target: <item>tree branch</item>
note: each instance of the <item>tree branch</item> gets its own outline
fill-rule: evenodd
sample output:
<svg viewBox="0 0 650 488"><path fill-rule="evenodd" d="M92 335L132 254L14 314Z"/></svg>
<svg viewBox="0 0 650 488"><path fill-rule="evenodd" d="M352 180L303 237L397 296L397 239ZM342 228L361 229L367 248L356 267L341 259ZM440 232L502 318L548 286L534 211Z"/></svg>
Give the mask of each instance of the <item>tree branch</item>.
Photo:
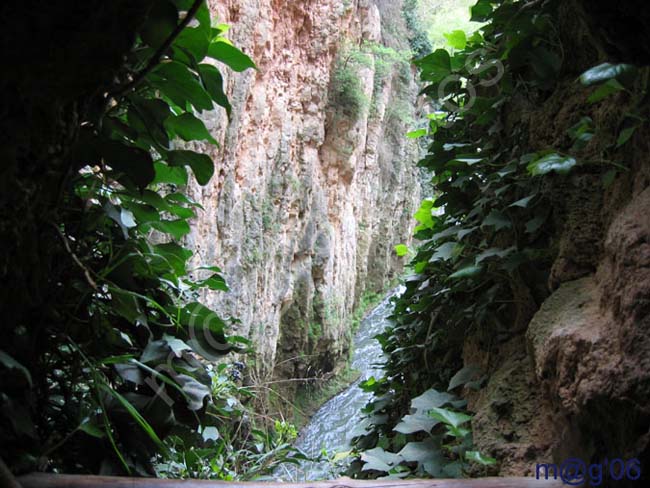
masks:
<svg viewBox="0 0 650 488"><path fill-rule="evenodd" d="M59 228L56 224L51 224L55 229L61 238L66 250L80 269L84 272L84 276L91 287L96 291L98 291L98 287L97 285L91 276L91 272L81 261L72 250L69 244L68 238L64 234Z"/></svg>
<svg viewBox="0 0 650 488"><path fill-rule="evenodd" d="M144 79L160 62L165 53L173 43L178 36L187 26L195 16L204 0L195 0L190 9L188 10L186 15L155 53L150 59L146 66L128 83L109 92L107 98L116 98L120 97L138 86Z"/></svg>

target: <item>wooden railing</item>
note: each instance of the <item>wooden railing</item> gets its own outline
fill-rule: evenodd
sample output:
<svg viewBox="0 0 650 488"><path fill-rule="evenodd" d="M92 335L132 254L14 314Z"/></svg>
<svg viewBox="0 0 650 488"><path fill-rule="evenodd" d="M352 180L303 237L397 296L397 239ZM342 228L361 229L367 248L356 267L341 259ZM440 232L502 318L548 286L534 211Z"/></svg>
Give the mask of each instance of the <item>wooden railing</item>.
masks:
<svg viewBox="0 0 650 488"><path fill-rule="evenodd" d="M21 476L17 480L21 488L208 488L212 487L217 488L559 488L565 485L559 480L538 480L534 478L522 477L500 478L407 480L354 480L345 478L331 481L324 481L300 483L258 482L236 482L193 480L174 480L147 478L110 477L98 476L42 474L43 473Z"/></svg>

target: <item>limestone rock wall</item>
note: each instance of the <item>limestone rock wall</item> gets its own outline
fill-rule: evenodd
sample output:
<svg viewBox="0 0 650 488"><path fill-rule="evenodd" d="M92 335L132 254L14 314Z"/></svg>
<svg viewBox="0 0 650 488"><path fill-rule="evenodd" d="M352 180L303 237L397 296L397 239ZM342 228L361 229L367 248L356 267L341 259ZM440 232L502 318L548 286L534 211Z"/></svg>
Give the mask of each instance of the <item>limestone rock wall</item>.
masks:
<svg viewBox="0 0 650 488"><path fill-rule="evenodd" d="M358 116L349 116L345 107L336 106L331 99L342 57L365 42L389 44L397 50L408 49L394 39L386 40L386 21L395 29L404 29L399 0L389 6L369 0L344 1L334 0L235 0L209 2L217 21L233 25L228 37L255 60L259 70L226 75L227 90L234 110L229 124L222 110L206 116L206 124L220 144L220 149L203 148L214 157L217 172L208 186L190 188L191 195L203 205L187 242L197 253L196 262L222 267L231 289L229 293L209 292L202 298L223 315L240 319L235 333L252 339L258 357L256 374L280 377L306 377L331 371L337 360L349 350L349 316L365 289L380 290L401 272L402 260L394 256L393 245L410 240L412 217L420 198L414 163L419 149L405 138L417 92L412 71L392 67L389 75L379 80L373 55L356 71L366 103ZM408 113L395 117L395 100L407 101ZM381 17L386 8L394 9L389 19Z"/></svg>

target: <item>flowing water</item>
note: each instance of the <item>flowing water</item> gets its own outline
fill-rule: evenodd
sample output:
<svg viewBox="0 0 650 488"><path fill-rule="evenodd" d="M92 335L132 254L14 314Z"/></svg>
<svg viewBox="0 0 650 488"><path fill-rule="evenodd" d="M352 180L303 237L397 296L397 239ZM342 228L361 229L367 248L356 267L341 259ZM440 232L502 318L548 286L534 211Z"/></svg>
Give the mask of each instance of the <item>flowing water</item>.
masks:
<svg viewBox="0 0 650 488"><path fill-rule="evenodd" d="M393 311L392 297L402 292L400 288L392 292L370 313L362 320L354 340L354 353L351 367L361 373L361 377L345 390L334 397L321 406L301 432L296 442L295 446L310 456L317 456L324 448L328 453L349 451L351 438L364 432L365 426L360 411L370 399L373 394L364 392L358 385L372 376L377 377L381 376L381 364L384 360L380 344L374 337L385 329L389 324L388 318ZM276 472L276 478L286 481L311 481L330 478L337 473L332 473L332 466L328 463L305 462L298 468L286 465L280 466Z"/></svg>

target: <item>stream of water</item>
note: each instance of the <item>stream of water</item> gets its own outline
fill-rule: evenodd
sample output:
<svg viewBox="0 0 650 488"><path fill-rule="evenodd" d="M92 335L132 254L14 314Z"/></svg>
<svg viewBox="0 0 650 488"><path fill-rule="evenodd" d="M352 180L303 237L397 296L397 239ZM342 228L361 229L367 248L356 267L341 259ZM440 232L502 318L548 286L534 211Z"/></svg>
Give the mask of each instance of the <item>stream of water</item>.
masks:
<svg viewBox="0 0 650 488"><path fill-rule="evenodd" d="M349 443L352 437L361 434L366 430L360 411L371 398L372 393L365 393L358 384L374 375L377 379L381 374L381 364L384 360L380 344L374 337L385 329L389 324L388 318L393 311L392 297L402 292L400 287L387 295L381 303L362 320L354 340L354 352L351 367L361 373L361 377L346 389L323 404L300 433L295 445L309 456L317 456L323 448L329 453L347 451L350 447ZM283 465L276 472L276 477L285 481L311 481L329 479L337 473L332 473L332 466L328 463L305 462L299 467Z"/></svg>

